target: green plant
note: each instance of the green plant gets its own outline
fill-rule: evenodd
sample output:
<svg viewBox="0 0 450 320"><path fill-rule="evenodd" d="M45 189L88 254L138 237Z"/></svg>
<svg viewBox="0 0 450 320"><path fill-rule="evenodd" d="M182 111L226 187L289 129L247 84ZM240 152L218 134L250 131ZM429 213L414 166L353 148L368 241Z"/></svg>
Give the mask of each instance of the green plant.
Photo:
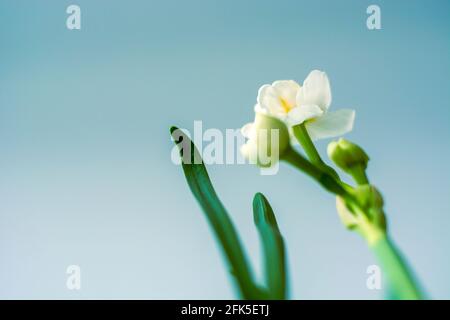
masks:
<svg viewBox="0 0 450 320"><path fill-rule="evenodd" d="M374 253L381 265L390 289L392 299L422 299L423 295L407 264L389 236L384 209L383 197L376 187L371 184L367 172L369 157L361 147L342 138L329 144L327 149L329 157L338 168L352 177L354 185L345 183L336 170L323 161L313 141L342 135L352 130L355 114L353 110L344 109L333 112L328 112L331 102L331 91L327 75L323 71L313 70L301 86L291 80L276 81L271 85L265 85L260 88L255 109L255 121L242 127L242 133L247 139L241 150L243 155L252 163L264 168L271 168L281 160L286 162L311 178L327 191L336 196L336 209L343 224L349 229L357 232L365 239L370 250ZM213 189L204 165L195 160L201 159L195 147L186 135L172 127L171 133L180 150L185 174L190 188L206 214L222 246L233 274L237 280L242 297L252 299L259 298L286 299L286 271L284 243L270 205L262 194L256 194L253 203L255 223L260 234L265 258L265 286L260 286L255 283L235 230L224 208ZM305 156L296 150L295 144L300 144ZM181 146L182 139L188 143ZM190 154L183 154L187 150Z"/></svg>

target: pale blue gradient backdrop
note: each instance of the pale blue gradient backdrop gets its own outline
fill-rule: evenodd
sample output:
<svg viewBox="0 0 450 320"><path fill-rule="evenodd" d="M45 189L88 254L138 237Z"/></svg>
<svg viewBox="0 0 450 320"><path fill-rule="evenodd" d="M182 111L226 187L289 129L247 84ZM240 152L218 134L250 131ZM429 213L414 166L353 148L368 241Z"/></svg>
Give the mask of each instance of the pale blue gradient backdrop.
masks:
<svg viewBox="0 0 450 320"><path fill-rule="evenodd" d="M171 143L168 128L173 124L192 129L194 120L203 120L204 128L237 128L251 120L258 86L279 79L294 79L301 82L311 69L318 68L328 72L333 88L333 110L344 107L357 109L355 130L347 137L363 145L372 158L368 174L384 193L391 232L421 278L431 298L450 298L450 153L449 149L450 127L449 55L450 1L240 1L34 1L0 0L0 298L235 298L220 252L204 217L189 191L181 170L170 162ZM300 173L283 164L277 176L260 176L252 166L209 166L210 174L241 235L250 259L260 277L260 248L250 209L254 192L264 192L273 205L288 247L292 299L380 298L382 293L366 289L366 267L376 261L358 236L343 229L335 213L334 198ZM82 7L82 31L70 31L65 28L66 6L75 3ZM72 263L82 266L82 291L67 291L65 268ZM382 31L370 31L365 27L367 5L379 4L382 11ZM318 143L323 156L328 141Z"/></svg>

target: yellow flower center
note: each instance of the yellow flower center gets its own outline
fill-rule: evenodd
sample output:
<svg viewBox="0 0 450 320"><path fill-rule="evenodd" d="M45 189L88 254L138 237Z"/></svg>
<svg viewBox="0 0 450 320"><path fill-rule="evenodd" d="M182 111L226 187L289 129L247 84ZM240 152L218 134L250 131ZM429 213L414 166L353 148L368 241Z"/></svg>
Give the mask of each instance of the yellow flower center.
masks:
<svg viewBox="0 0 450 320"><path fill-rule="evenodd" d="M286 113L287 113L291 110L293 106L286 101L285 99L280 97L280 101L281 105Z"/></svg>

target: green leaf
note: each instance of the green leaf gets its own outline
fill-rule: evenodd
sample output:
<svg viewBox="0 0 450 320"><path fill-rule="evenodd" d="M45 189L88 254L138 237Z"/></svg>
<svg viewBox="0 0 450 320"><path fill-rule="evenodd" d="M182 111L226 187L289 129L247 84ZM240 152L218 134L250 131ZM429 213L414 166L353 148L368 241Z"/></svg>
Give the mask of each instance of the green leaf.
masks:
<svg viewBox="0 0 450 320"><path fill-rule="evenodd" d="M264 298L265 294L254 282L250 268L238 237L237 233L227 212L217 195L210 180L209 176L198 151L193 143L186 134L176 127L171 127L170 132L175 142L180 150L180 155L182 159L182 167L188 184L194 196L203 210L224 252L231 273L236 279L241 295L245 299L260 299Z"/></svg>
<svg viewBox="0 0 450 320"><path fill-rule="evenodd" d="M285 247L283 239L278 227L274 213L269 203L262 193L257 193L254 197L253 202L254 222L259 232L262 244L264 255L265 276L270 298L273 299L286 299L286 293L287 289L286 280L286 268Z"/></svg>

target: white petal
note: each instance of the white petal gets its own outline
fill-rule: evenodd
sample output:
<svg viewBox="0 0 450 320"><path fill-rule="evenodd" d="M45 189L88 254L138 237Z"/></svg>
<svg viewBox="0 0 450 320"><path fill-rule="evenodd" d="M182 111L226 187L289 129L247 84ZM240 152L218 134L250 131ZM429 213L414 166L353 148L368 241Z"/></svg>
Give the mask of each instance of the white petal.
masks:
<svg viewBox="0 0 450 320"><path fill-rule="evenodd" d="M296 82L292 80L279 80L274 82L273 82L272 86L278 95L280 97L286 101L293 108L296 104L296 98L299 88L300 90L300 85Z"/></svg>
<svg viewBox="0 0 450 320"><path fill-rule="evenodd" d="M288 114L288 119L287 119L290 125L292 126L303 123L304 121L317 117L321 116L323 113L322 109L315 105L302 105L302 106L294 108Z"/></svg>
<svg viewBox="0 0 450 320"><path fill-rule="evenodd" d="M298 92L297 99L297 106L306 105L316 105L320 107L323 111L326 111L330 105L332 100L331 93L330 84L326 73L318 70L313 70L304 81L303 85Z"/></svg>
<svg viewBox="0 0 450 320"><path fill-rule="evenodd" d="M264 85L259 89L258 94L257 101L261 108L268 110L269 113L272 114L278 113L283 110L283 108L280 102L280 99L275 89L270 85Z"/></svg>
<svg viewBox="0 0 450 320"><path fill-rule="evenodd" d="M267 114L268 112L268 110L263 108L258 104L257 103L254 107L254 112L257 113Z"/></svg>
<svg viewBox="0 0 450 320"><path fill-rule="evenodd" d="M246 123L241 129L241 133L245 138L249 138L253 136L254 134L255 129L254 128L254 123Z"/></svg>
<svg viewBox="0 0 450 320"><path fill-rule="evenodd" d="M350 211L345 203L344 199L338 196L336 198L336 206L338 214L340 218L344 225L348 228L353 228L357 226L358 224L358 220L356 216Z"/></svg>
<svg viewBox="0 0 450 320"><path fill-rule="evenodd" d="M248 143L243 144L240 149L241 153L244 158L249 160L251 164L257 164L258 151L257 148L256 141L252 139L251 139L246 142Z"/></svg>
<svg viewBox="0 0 450 320"><path fill-rule="evenodd" d="M316 140L334 137L342 135L352 130L355 116L355 111L348 109L342 109L335 112L326 113L322 116L318 118L311 121L306 122L305 126L312 140Z"/></svg>

